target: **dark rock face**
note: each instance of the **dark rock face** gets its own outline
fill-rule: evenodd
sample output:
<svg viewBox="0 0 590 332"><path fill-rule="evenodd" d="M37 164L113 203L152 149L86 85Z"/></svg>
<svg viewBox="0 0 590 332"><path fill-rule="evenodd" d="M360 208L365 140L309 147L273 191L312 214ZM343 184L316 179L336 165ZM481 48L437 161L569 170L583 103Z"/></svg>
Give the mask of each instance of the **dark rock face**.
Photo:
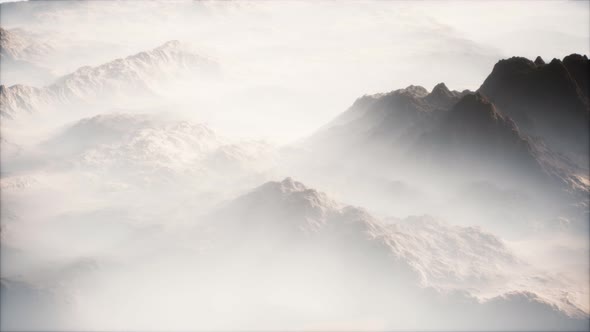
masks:
<svg viewBox="0 0 590 332"><path fill-rule="evenodd" d="M539 66L544 65L546 64L544 60L540 57L542 56L537 56L537 57L534 62L535 64L535 65Z"/></svg>
<svg viewBox="0 0 590 332"><path fill-rule="evenodd" d="M440 116L439 111L447 110L463 96L470 92L466 90L462 92L449 90L444 83L438 83L430 93L423 87L413 85L387 93L361 97L345 112L332 121L323 132L318 133L321 137L329 136L338 131L345 131L348 137L355 134L370 136L381 135L398 136L402 132L414 127L418 124Z"/></svg>
<svg viewBox="0 0 590 332"><path fill-rule="evenodd" d="M578 54L572 54L563 58L563 64L567 69L571 76L576 82L580 89L580 93L587 99L587 104L589 104L588 99L590 95L590 88L589 84L590 76L590 61L586 55L583 56Z"/></svg>
<svg viewBox="0 0 590 332"><path fill-rule="evenodd" d="M587 192L587 186L578 176L588 172L589 113L587 100L581 91L589 81L584 73L588 68L588 60L586 56L572 55L561 61L555 59L546 64L539 56L534 62L522 57L515 57L498 62L477 93L466 91L461 92L449 90L443 83L437 84L430 93L420 86L413 86L383 94L361 97L346 111L309 140L311 149L320 156L317 161L330 154L335 160L367 160L366 165L393 165L411 169L422 167L429 173L431 165L437 165L437 177L461 176L491 177L495 180L512 183L521 179L529 184L545 184L557 191L573 189Z"/></svg>
<svg viewBox="0 0 590 332"><path fill-rule="evenodd" d="M463 92L454 91L450 91L444 83L440 83L435 86L430 94L426 98L430 103L436 107L443 109L447 109L457 102L461 96L465 95L465 91Z"/></svg>
<svg viewBox="0 0 590 332"><path fill-rule="evenodd" d="M331 148L341 146L349 149L352 144L383 139L388 140L398 137L411 128L431 117L433 112L439 107L434 103L447 103L449 98L443 90L438 96L431 95L424 87L411 85L405 88L382 94L364 96L356 100L352 106L311 138L311 145L316 147L329 142Z"/></svg>
<svg viewBox="0 0 590 332"><path fill-rule="evenodd" d="M532 147L526 139L522 137L513 121L498 112L492 103L479 93L465 95L450 109L432 131L425 134L418 142L415 151L450 170L457 167L483 173L489 172L502 173L507 171L524 172L528 171L542 177L544 173L541 166L534 157Z"/></svg>
<svg viewBox="0 0 590 332"><path fill-rule="evenodd" d="M527 59L518 57L499 61L495 66L492 72L480 87L479 92L493 102L500 113L513 119L521 131L544 142L553 150L571 156L586 155L589 147L589 114L588 99L583 92L583 86L588 84L587 72L588 66L588 59L577 55L572 55L561 61L554 58L549 64L539 65Z"/></svg>

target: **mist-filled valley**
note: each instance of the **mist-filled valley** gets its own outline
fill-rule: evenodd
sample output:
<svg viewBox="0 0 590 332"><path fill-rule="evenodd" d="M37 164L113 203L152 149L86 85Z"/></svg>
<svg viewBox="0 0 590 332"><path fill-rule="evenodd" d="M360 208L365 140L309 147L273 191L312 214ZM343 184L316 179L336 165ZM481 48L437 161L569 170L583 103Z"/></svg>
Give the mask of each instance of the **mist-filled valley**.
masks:
<svg viewBox="0 0 590 332"><path fill-rule="evenodd" d="M0 227L0 330L72 330L581 330L590 330L590 134L590 19L588 2L354 2L25 1L0 3Z"/></svg>

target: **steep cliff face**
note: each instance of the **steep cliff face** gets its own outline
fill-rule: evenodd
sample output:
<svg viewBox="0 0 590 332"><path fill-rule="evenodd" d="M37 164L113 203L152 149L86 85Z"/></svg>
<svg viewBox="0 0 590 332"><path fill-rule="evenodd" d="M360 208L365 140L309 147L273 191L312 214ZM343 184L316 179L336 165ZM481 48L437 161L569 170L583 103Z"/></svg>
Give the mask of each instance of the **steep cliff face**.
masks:
<svg viewBox="0 0 590 332"><path fill-rule="evenodd" d="M340 153L348 156L353 153L369 154L373 153L391 157L403 154L421 134L427 131L444 115L445 111L468 92L450 91L443 82L435 86L431 92L420 86L413 85L387 93L364 96L356 100L350 108L332 121L307 140L307 145L314 150L320 150L328 155L336 155Z"/></svg>
<svg viewBox="0 0 590 332"><path fill-rule="evenodd" d="M540 56L534 62L524 58L515 57L498 62L477 93L451 91L442 83L435 86L431 92L419 86L413 86L383 94L367 96L358 99L349 109L319 131L308 140L309 149L319 155L314 160L322 160L329 156L336 160L368 160L365 165L385 164L394 165L396 169L426 169L435 164L437 171L429 170L427 174L439 174L439 177L452 176L474 176L478 174L494 174L510 183L514 179L532 177L536 183L561 183L568 190L587 192L589 121L587 100L582 90L587 83L588 58L573 54L561 61L556 59L547 64Z"/></svg>
<svg viewBox="0 0 590 332"><path fill-rule="evenodd" d="M526 134L542 141L552 149L566 155L582 167L588 168L588 161L578 157L587 153L589 146L589 107L587 90L588 84L588 58L574 54L567 57L562 61L554 58L548 65L540 62L535 63L527 59L516 57L500 61L495 66L492 72L480 87L479 92L495 104L499 112L513 119L521 130Z"/></svg>
<svg viewBox="0 0 590 332"><path fill-rule="evenodd" d="M532 148L528 141L522 137L513 121L499 113L492 103L477 93L465 96L451 108L442 120L434 129L423 136L414 153L434 158L433 162L437 164L471 169L477 173L480 169L500 169L507 172L511 170L519 172L525 171L534 172L541 171L540 166L533 154Z"/></svg>
<svg viewBox="0 0 590 332"><path fill-rule="evenodd" d="M583 96L589 99L590 93L590 87L589 83L590 77L590 61L586 55L572 54L567 56L563 59L563 63L572 77L576 82Z"/></svg>

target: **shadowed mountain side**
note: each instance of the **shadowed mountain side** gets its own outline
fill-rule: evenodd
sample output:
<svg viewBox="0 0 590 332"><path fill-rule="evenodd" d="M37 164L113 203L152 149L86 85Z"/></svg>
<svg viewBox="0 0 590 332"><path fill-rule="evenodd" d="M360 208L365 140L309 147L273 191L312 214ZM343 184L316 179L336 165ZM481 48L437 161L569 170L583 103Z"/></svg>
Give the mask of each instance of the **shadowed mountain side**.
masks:
<svg viewBox="0 0 590 332"><path fill-rule="evenodd" d="M563 64L567 69L571 76L576 82L579 88L582 95L588 99L590 96L590 87L589 83L590 77L590 61L586 55L583 56L578 54L572 54L567 56L563 60Z"/></svg>
<svg viewBox="0 0 590 332"><path fill-rule="evenodd" d="M321 169L334 162L345 159L349 161L346 165L338 166L354 168L351 164L385 172L394 168L400 177L418 176L423 179L437 180L454 178L498 181L505 184L519 183L530 189L531 185L560 192L564 189L584 192L588 189L583 179L579 177L580 169L566 158L555 153L520 133L518 127L509 117L498 112L492 103L480 94L450 92L440 83L430 94L423 88L413 86L384 95L366 96L356 101L352 107L305 142L308 153L313 156L310 165ZM433 105L434 100L452 105L449 110Z"/></svg>
<svg viewBox="0 0 590 332"><path fill-rule="evenodd" d="M535 63L525 58L517 57L499 61L479 89L480 93L486 96L497 108L499 112L513 119L521 131L529 136L541 139L554 151L565 155L583 168L588 169L589 130L590 126L589 116L588 87L588 58L573 53L562 61L554 58L548 65L540 62Z"/></svg>
<svg viewBox="0 0 590 332"><path fill-rule="evenodd" d="M464 171L469 170L470 175L483 176L490 175L497 180L514 181L523 176L529 177L531 181L543 182L547 180L547 175L535 157L529 142L520 135L516 126L510 119L499 114L491 103L479 94L471 94L464 97L452 108L448 112L437 126L430 132L423 135L409 154L417 165L436 165L437 169L456 176L464 176Z"/></svg>
<svg viewBox="0 0 590 332"><path fill-rule="evenodd" d="M364 154L370 151L378 153L384 152L390 157L394 154L403 153L410 143L431 127L440 117L444 109L455 103L467 92L450 91L443 83L439 83L430 94L425 88L418 86L411 86L384 94L369 95L358 98L349 109L321 129L306 141L305 145L312 150L318 150L327 156L347 155L352 151L357 150ZM388 151L379 151L383 149Z"/></svg>
<svg viewBox="0 0 590 332"><path fill-rule="evenodd" d="M537 184L558 192L565 190L586 195L590 186L588 178L588 134L589 130L588 105L581 86L587 85L588 58L573 54L560 61L555 59L547 64L539 57L535 63L524 58L512 58L498 62L480 89L476 97L470 97L468 92L449 91L444 84L437 85L430 93L422 87L412 86L385 94L361 97L345 112L308 139L303 146L312 156L310 164L319 169L339 160L348 160L346 167L351 163L382 172L394 168L399 173L406 169L422 169L420 177L429 178L476 176L476 181L489 179L511 184L515 179L519 183ZM381 170L379 165L390 165Z"/></svg>
<svg viewBox="0 0 590 332"><path fill-rule="evenodd" d="M533 136L522 130L518 122L498 108L481 93L451 92L439 83L431 93L421 87L413 86L388 93L361 97L350 108L301 144L282 151L287 167L283 174L296 176L316 185L337 192L351 202L385 213L396 214L427 212L449 216L450 211L443 202L469 184L485 182L492 183L503 191L516 192L523 197L532 197L522 209L515 209L513 204L495 205L502 199L501 195L490 201L480 201L477 216L461 214L462 222L474 222L491 227L505 235L515 231L524 232L537 223L549 228L560 227L564 214L576 216L570 226L577 230L588 229L587 193L590 186L587 172L575 159L588 158L587 151L566 154L556 149L538 136ZM391 186L395 183L402 183L422 203L411 205L402 197L408 193ZM453 210L460 211L467 208L459 204ZM573 135L582 140L583 132ZM565 81L575 85L571 78ZM542 58L536 61L542 66Z"/></svg>

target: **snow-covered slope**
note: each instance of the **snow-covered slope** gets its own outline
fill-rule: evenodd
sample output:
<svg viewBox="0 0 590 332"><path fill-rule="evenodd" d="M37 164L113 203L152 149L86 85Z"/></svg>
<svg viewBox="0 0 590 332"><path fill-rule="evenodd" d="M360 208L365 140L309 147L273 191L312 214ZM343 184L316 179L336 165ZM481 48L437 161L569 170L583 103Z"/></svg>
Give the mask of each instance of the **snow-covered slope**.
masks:
<svg viewBox="0 0 590 332"><path fill-rule="evenodd" d="M199 226L199 233L205 232L213 238L208 253L222 252L229 256L237 254L246 264L238 274L255 275L262 273L271 276L288 271L297 271L297 278L304 280L315 280L322 285L329 279L343 301L335 306L339 310L358 293L382 292L389 295L386 299L376 298L374 303L362 303L375 311L379 305L396 309L404 305L417 319L410 324L396 315L385 325L389 328L426 328L430 325L420 321L437 320L421 309L428 307L436 308L443 303L447 306L444 310L452 317L463 317L464 321L442 325L449 328L473 328L471 320L465 317L463 303L474 301L468 312L477 316L475 321L479 324L501 318L502 322L495 325L501 328L540 328L539 322L528 318L520 321L527 311L545 312L548 325L580 328L589 315L575 302L584 301L584 296L571 291L577 286L558 281L553 277L528 265L517 257L499 238L478 228L453 226L427 217L414 217L403 220L380 220L372 216L365 210L336 202L323 193L288 178L280 182L269 182L225 205L208 217L210 221ZM330 302L335 294L325 289L311 297ZM297 285L302 300L316 286ZM268 276L269 290L263 286L257 290L263 299L276 280ZM350 282L349 289L339 287L345 282ZM364 297L359 295L358 300L364 302Z"/></svg>
<svg viewBox="0 0 590 332"><path fill-rule="evenodd" d="M55 102L55 98L51 93L45 89L22 85L19 84L8 87L0 84L0 116L4 119L12 119L24 113L31 114L40 109Z"/></svg>
<svg viewBox="0 0 590 332"><path fill-rule="evenodd" d="M96 67L83 67L70 74L59 79L49 88L60 100L83 99L97 97L105 93L119 95L136 89L148 91L154 91L160 86L160 82L188 74L192 74L198 69L201 75L213 74L217 69L216 62L192 53L178 41L170 41L150 51L139 53L122 59L118 59Z"/></svg>
<svg viewBox="0 0 590 332"><path fill-rule="evenodd" d="M261 141L234 141L217 134L205 124L151 115L110 113L82 119L64 129L42 144L40 150L52 152L54 164L61 169L76 169L105 174L123 181L137 180L151 182L167 181L173 179L186 182L185 177L191 177L190 181L196 181L201 177L216 176L225 177L228 181L233 176L248 176L273 166L274 160L274 148L268 143Z"/></svg>
<svg viewBox="0 0 590 332"><path fill-rule="evenodd" d="M36 35L22 29L13 29L7 30L0 27L0 67L2 71L0 78L0 84L20 83L33 84L42 84L55 78L55 75L48 69L44 60L55 50L50 44L44 41Z"/></svg>
<svg viewBox="0 0 590 332"><path fill-rule="evenodd" d="M30 61L34 62L45 56L52 51L52 47L47 43L38 41L29 33L21 29L15 29L7 30L0 27L0 56L2 57L2 61L15 61L17 60Z"/></svg>
<svg viewBox="0 0 590 332"><path fill-rule="evenodd" d="M14 118L23 112L32 112L61 105L93 103L104 103L106 99L113 102L122 98L135 98L148 96L155 93L171 80L185 78L194 75L202 77L207 77L215 74L218 69L217 64L213 61L190 52L188 48L178 41L170 41L150 51L143 52L121 59L117 59L96 67L83 67L68 75L59 78L55 83L43 88L38 88L19 85L0 87L1 114L3 118Z"/></svg>
<svg viewBox="0 0 590 332"><path fill-rule="evenodd" d="M340 203L323 193L287 177L281 182L268 182L235 199L229 201L203 217L192 215L192 224L179 228L180 232L141 232L127 224L145 212L143 206L124 215L119 211L73 214L67 210L21 232L36 235L45 245L62 250L73 242L85 243L67 252L72 258L87 252L117 252L116 258L124 262L126 257L134 257L128 263L96 269L93 257L62 268L57 266L45 271L43 278L55 281L47 291L62 299L75 299L74 305L57 305L61 312L54 315L75 330L90 325L110 329L140 327L165 328L172 317L176 328L228 329L246 326L251 329L293 328L303 329L334 324L385 329L477 329L483 325L501 329L530 329L583 330L588 322L588 314L578 302L585 300L575 285L525 263L499 238L478 228L453 226L427 216L398 219L379 219L363 209ZM37 185L27 179L16 178L2 182L5 195ZM17 294L8 296L3 295L3 307L20 309L15 301L26 299L28 295ZM109 125L107 118L96 119L105 135L114 138L120 129ZM170 192L165 200L159 194L158 208L175 208L174 192ZM54 232L71 239L60 245L46 242ZM139 323L117 313L141 313L145 318ZM29 327L22 318L10 320L10 328ZM166 211L159 220L162 226L169 224L175 215ZM144 118L128 124L140 131L147 126L136 123L156 121ZM115 318L101 324L101 314L111 314ZM81 126L88 129L93 120L88 118ZM45 302L32 297L31 304L40 305ZM260 320L268 314L281 320ZM8 235L12 237L19 235L16 227ZM61 322L43 323L62 328ZM110 251L98 251L107 243ZM231 322L225 318L233 312ZM164 315L153 315L155 309Z"/></svg>

